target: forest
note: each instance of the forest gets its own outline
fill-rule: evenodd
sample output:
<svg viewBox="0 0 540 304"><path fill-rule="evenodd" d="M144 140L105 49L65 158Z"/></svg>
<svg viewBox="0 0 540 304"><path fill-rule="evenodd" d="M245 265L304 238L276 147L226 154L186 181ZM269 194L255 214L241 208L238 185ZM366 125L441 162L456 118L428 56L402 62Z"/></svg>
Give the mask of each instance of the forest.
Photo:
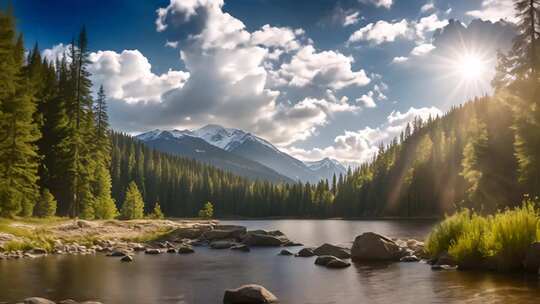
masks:
<svg viewBox="0 0 540 304"><path fill-rule="evenodd" d="M25 52L22 35L17 33L12 11L0 12L0 167L0 217L59 215L89 219L136 218L160 209L169 217L195 217L206 202L212 202L216 216L267 217L271 216L314 217L439 216L460 207L469 207L484 213L520 204L523 194L540 195L540 99L538 69L538 21L528 13L536 7L524 4L519 13L521 34L516 37L513 49L507 54L500 53L496 76L493 82L495 93L491 96L483 96L451 109L443 117L418 118L406 126L401 135L388 144L382 144L373 160L332 179L314 184L305 183L283 184L249 180L194 161L152 150L128 135L110 130L107 112L107 96L103 89L93 93L89 71L89 49L85 27L60 61L50 62L43 58L37 44L30 52ZM135 205L145 210L133 213L127 212Z"/></svg>

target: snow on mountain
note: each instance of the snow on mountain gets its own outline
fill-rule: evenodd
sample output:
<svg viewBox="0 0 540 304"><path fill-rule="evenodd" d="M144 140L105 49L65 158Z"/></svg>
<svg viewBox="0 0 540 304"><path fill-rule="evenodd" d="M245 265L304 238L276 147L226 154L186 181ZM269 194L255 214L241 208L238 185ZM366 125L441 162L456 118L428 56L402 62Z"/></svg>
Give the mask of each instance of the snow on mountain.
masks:
<svg viewBox="0 0 540 304"><path fill-rule="evenodd" d="M305 164L311 169L315 171L317 171L323 169L327 169L336 168L346 172L347 169L341 163L336 160L335 160L328 158L324 158L324 159L317 161L304 161Z"/></svg>
<svg viewBox="0 0 540 304"><path fill-rule="evenodd" d="M249 133L239 129L229 128L225 128L221 126L217 125L210 124L198 129L192 131L192 134L197 137L201 138L213 145L228 151L232 150L246 141L250 140L258 142L272 149L278 151L272 144L265 140Z"/></svg>

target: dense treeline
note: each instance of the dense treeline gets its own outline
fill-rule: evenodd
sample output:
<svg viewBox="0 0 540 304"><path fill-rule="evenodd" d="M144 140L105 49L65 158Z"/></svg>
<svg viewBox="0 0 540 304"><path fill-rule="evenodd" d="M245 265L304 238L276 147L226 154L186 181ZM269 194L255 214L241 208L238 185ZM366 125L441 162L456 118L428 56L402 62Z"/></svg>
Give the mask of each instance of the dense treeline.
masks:
<svg viewBox="0 0 540 304"><path fill-rule="evenodd" d="M77 41L72 41L70 51L65 54L61 60L50 62L42 58L37 44L25 57L22 35L16 35L12 13L9 8L7 12L0 11L0 216L11 217L16 216L47 215L56 211L61 215L89 218L112 218L118 213L111 195L110 160L110 142L104 94L102 89L96 100L92 97L90 75L87 69L89 62L86 32L83 27ZM35 209L36 202L45 202Z"/></svg>
<svg viewBox="0 0 540 304"><path fill-rule="evenodd" d="M540 195L540 97L538 71L538 10L536 2L517 0L521 31L510 54L499 54L494 96L478 98L462 106L453 108L443 117L418 118L406 126L401 135L386 146L382 145L372 161L333 179L315 184L274 184L263 181L252 181L194 161L152 150L129 136L111 132L109 128L105 93L102 87L93 97L91 90L86 32L84 28L61 60L50 62L41 57L37 46L25 56L22 36L17 37L11 12L0 12L0 216L44 216L54 214L87 218L140 217L146 214L161 216L161 209L168 216L196 216L207 201L213 202L215 215L324 217L335 216L426 216L439 215L462 205L488 212L517 203L523 194Z"/></svg>

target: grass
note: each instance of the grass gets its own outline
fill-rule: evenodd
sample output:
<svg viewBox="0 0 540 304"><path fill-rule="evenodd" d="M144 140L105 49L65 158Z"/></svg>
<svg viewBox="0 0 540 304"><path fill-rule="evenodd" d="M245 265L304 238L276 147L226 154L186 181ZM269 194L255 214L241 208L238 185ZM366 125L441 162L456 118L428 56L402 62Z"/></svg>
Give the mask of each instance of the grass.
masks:
<svg viewBox="0 0 540 304"><path fill-rule="evenodd" d="M445 218L445 220L436 226L427 239L426 249L433 258L446 251L461 265L470 265L488 258L494 258L498 270L513 270L520 267L527 250L531 243L540 240L540 218L538 210L539 204L538 199L533 200L526 197L521 207L499 211L495 215L481 216L468 209L464 209L451 216Z"/></svg>
<svg viewBox="0 0 540 304"><path fill-rule="evenodd" d="M174 230L175 230L175 228L171 228L167 227L168 228L161 228L151 232L147 232L141 235L135 237L124 239L124 241L127 241L139 243L147 243L163 239L166 236Z"/></svg>
<svg viewBox="0 0 540 304"><path fill-rule="evenodd" d="M4 251L8 252L20 250L29 250L33 248L42 248L48 251L52 250L54 246L54 239L50 236L50 232L46 229L50 225L67 220L65 218L55 217L50 218L22 218L10 219L0 218L0 233L7 233L16 237L18 239L5 242L2 246Z"/></svg>

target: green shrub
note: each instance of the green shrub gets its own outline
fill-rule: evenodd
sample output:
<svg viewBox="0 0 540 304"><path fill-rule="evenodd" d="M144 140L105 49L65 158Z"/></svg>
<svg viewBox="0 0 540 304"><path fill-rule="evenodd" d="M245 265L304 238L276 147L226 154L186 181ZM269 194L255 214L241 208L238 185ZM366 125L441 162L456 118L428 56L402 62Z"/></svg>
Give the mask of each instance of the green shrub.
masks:
<svg viewBox="0 0 540 304"><path fill-rule="evenodd" d="M159 202L156 202L154 206L154 208L152 212L149 216L149 218L156 219L163 219L164 217L164 215L159 204Z"/></svg>
<svg viewBox="0 0 540 304"><path fill-rule="evenodd" d="M198 214L200 218L206 219L210 219L213 217L214 209L212 203L208 202L206 202L203 208L203 209L200 210Z"/></svg>
<svg viewBox="0 0 540 304"><path fill-rule="evenodd" d="M468 209L464 209L451 216L447 216L444 220L435 227L428 237L426 244L426 250L432 257L436 257L441 253L449 250L452 245L457 242L458 238L462 235L466 224L470 221L471 215L471 211Z"/></svg>
<svg viewBox="0 0 540 304"><path fill-rule="evenodd" d="M455 241L448 249L448 253L461 265L466 265L469 267L474 267L476 263L485 257L487 252L487 246L485 238L485 234L489 231L490 222L490 218L485 218L474 213L470 217L469 221L463 223L463 231Z"/></svg>

